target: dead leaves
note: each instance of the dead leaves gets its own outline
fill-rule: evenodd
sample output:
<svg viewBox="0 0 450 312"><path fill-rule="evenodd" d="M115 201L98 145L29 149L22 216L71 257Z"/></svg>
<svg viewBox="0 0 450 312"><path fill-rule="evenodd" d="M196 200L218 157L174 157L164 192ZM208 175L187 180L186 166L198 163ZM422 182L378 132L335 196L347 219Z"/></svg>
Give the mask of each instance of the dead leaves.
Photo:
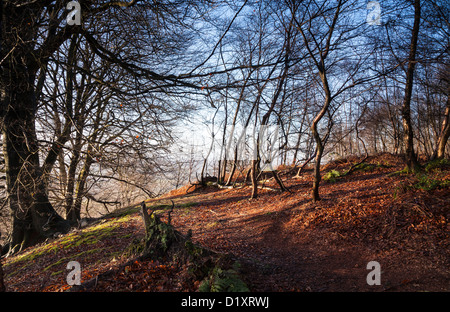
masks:
<svg viewBox="0 0 450 312"><path fill-rule="evenodd" d="M91 290L100 292L107 291L132 291L147 292L172 291L181 290L179 284L178 286L176 276L180 269L176 265L172 264L161 263L157 261L137 261L137 260L121 269L117 273L105 278L99 279L97 285Z"/></svg>
<svg viewBox="0 0 450 312"><path fill-rule="evenodd" d="M185 187L167 194L164 199L174 198L176 205L172 215L172 224L185 235L191 229L194 241L213 250L232 253L237 256L258 261L265 266L262 271L250 272L251 276L257 278L258 289L270 290L303 289L297 285L290 272L281 270L285 268L314 282L314 286L327 283L312 274L308 275L308 266L323 272L331 268L317 262L317 257L330 257L330 247L340 244L346 257L346 248L369 249L401 259L406 255L418 263L425 261L444 264L448 259L449 231L449 216L448 203L450 199L448 189L436 189L430 192L410 189L400 190L401 186L408 182L409 176L398 176L388 177L387 173L401 169L394 157L372 158L373 163L387 164L368 172L356 171L336 182L321 185L322 202L314 203L310 201L311 176L306 175L299 179L289 179L284 183L295 193L291 194L262 190L257 200L248 200L250 188L228 189ZM4 266L6 284L9 291L66 291L69 287L65 281L67 261L75 257L82 263L82 282L95 280L93 291L197 291L201 281L189 279L189 267L168 262L138 261L127 263L130 259L122 257L122 253L133 239L143 237L144 233L140 216L116 224L110 231L98 226L95 235L73 233L28 252L7 260ZM317 252L309 258L305 257L304 245ZM277 273L268 278L264 272L277 268ZM335 163L335 167L343 171L347 165ZM83 244L78 245L71 240L84 238ZM31 256L30 261L17 261L21 257ZM167 213L161 209L161 218L166 221ZM299 257L303 257L298 266L294 265ZM348 255L346 261L354 261ZM105 272L112 273L104 277Z"/></svg>

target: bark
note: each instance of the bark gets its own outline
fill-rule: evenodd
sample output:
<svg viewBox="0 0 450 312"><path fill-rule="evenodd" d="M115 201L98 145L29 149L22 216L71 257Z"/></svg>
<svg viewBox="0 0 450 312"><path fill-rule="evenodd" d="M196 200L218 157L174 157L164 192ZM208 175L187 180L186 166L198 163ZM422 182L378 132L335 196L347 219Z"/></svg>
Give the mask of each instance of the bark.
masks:
<svg viewBox="0 0 450 312"><path fill-rule="evenodd" d="M325 99L324 104L313 120L311 127L312 135L316 143L316 154L313 178L312 199L316 201L320 200L319 191L319 187L321 179L320 170L320 165L324 148L324 143L327 139L322 140L318 131L318 124L328 110L332 100L332 97L326 72L325 62L331 47L331 41L335 28L343 3L339 1L336 8L332 22L328 30L324 35L323 40L326 37L325 47L321 48L318 44L315 37L313 41L319 51L318 56L310 46L311 42L306 36L301 24L298 20L294 19L306 45L305 46L317 69L321 80L325 95ZM328 132L330 132L331 126L329 126Z"/></svg>
<svg viewBox="0 0 450 312"><path fill-rule="evenodd" d="M437 147L433 154L432 159L439 159L444 158L446 145L450 136L450 96L448 96L447 99L446 108L440 134L438 140Z"/></svg>
<svg viewBox="0 0 450 312"><path fill-rule="evenodd" d="M238 147L236 147L234 153L234 159L233 161L231 170L227 180L225 184L225 186L229 186L236 170L237 164Z"/></svg>
<svg viewBox="0 0 450 312"><path fill-rule="evenodd" d="M32 2L22 5L15 5L10 2L2 3L2 18L0 54L1 63L0 80L0 109L1 127L5 160L7 202L11 213L12 223L12 230L6 247L11 253L31 245L55 234L68 231L69 227L62 217L58 215L49 201L42 167L39 162L39 148L35 128L35 120L37 108L37 95L36 91L41 89L45 76L45 66L49 58L58 47L71 36L69 31L56 34L56 25L53 20L49 23L47 36L38 49L35 45L37 41L39 28L35 22L44 9L42 5ZM37 79L38 69L41 69L41 76ZM29 21L25 27L25 21Z"/></svg>
<svg viewBox="0 0 450 312"><path fill-rule="evenodd" d="M73 199L76 177L76 172L77 166L79 162L82 145L81 140L82 140L82 136L80 131L78 131L76 136L75 143L71 160L68 171L67 186L65 196L65 201L66 219L70 222L74 224L79 219L76 213L73 209Z"/></svg>
<svg viewBox="0 0 450 312"><path fill-rule="evenodd" d="M66 111L64 124L61 128L61 123L57 118L56 123L57 129L59 132L56 139L53 143L47 156L44 161L43 166L44 179L47 185L50 174L57 159L61 154L65 143L69 140L72 127L72 109L74 82L74 77L73 66L76 62L76 50L78 43L78 34L74 34L68 52L68 64L66 82L66 90L65 105Z"/></svg>
<svg viewBox="0 0 450 312"><path fill-rule="evenodd" d="M411 108L410 108L413 86L414 75L416 60L417 43L419 34L421 11L421 7L420 0L415 0L414 5L415 14L409 56L406 80L405 94L401 111L404 131L403 140L405 147L405 158L408 171L415 172L419 170L420 168L414 149L413 138L413 130L411 120Z"/></svg>
<svg viewBox="0 0 450 312"><path fill-rule="evenodd" d="M46 184L39 162L38 145L35 129L34 117L36 110L36 103L33 84L34 76L28 69L16 64L16 76L12 78L5 89L5 97L2 101L3 116L2 129L5 160L8 202L12 217L12 226L11 240L9 244L10 250L14 251L33 244L58 232L66 232L69 228L62 218L57 214L48 199Z"/></svg>
<svg viewBox="0 0 450 312"><path fill-rule="evenodd" d="M312 195L313 201L320 201L319 191L320 181L321 181L320 168L321 161L324 149L324 145L321 138L317 128L320 121L328 110L332 100L326 73L325 74L324 67L323 58L319 67L319 74L324 87L325 95L325 102L323 106L312 122L311 128L312 134L316 143L316 153L314 171L313 178L314 178L313 182Z"/></svg>
<svg viewBox="0 0 450 312"><path fill-rule="evenodd" d="M0 292L5 292L6 290L6 288L4 282L4 276L3 272L1 258L0 261ZM2 246L0 244L0 251L2 250Z"/></svg>
<svg viewBox="0 0 450 312"><path fill-rule="evenodd" d="M311 127L312 134L315 140L316 144L316 150L315 163L313 177L313 182L312 195L313 201L319 201L320 199L319 192L319 188L321 179L320 170L320 165L323 153L323 149L324 149L320 136L317 130L317 125L320 120L323 117L317 116L313 122L312 126Z"/></svg>
<svg viewBox="0 0 450 312"><path fill-rule="evenodd" d="M250 170L251 181L252 183L252 189L251 198L253 199L257 198L258 194L257 189L257 168L258 160L252 160L252 166Z"/></svg>
<svg viewBox="0 0 450 312"><path fill-rule="evenodd" d="M88 177L90 173L90 167L94 161L92 155L93 150L89 147L88 150L84 165L79 175L75 191L76 195L74 204L71 210L71 222L78 222L80 219L82 201L85 196L86 182Z"/></svg>

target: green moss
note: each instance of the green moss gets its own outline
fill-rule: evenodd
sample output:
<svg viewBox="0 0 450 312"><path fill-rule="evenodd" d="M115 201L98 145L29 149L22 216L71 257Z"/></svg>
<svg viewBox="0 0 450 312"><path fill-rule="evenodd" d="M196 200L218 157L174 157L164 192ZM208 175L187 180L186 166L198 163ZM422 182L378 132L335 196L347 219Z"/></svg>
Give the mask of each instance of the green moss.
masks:
<svg viewBox="0 0 450 312"><path fill-rule="evenodd" d="M54 267L62 264L66 264L70 261L78 259L90 254L99 253L105 250L105 248L99 248L95 249L91 249L72 255L68 257L64 257L53 263L43 269L44 272L49 270Z"/></svg>
<svg viewBox="0 0 450 312"><path fill-rule="evenodd" d="M56 271L51 273L51 276L55 276L61 274L68 271L62 270L60 270L62 271Z"/></svg>
<svg viewBox="0 0 450 312"><path fill-rule="evenodd" d="M417 189L421 189L426 191L430 191L439 188L445 188L450 186L450 180L446 179L447 180L438 180L428 176L429 175L423 174L419 174L421 175L417 175L418 181L412 186Z"/></svg>
<svg viewBox="0 0 450 312"><path fill-rule="evenodd" d="M92 245L114 234L114 230L120 226L120 223L129 220L129 217L123 217L121 218L107 221L92 227L89 227L78 233L74 233L68 234L58 239L41 246L35 247L14 257L12 260L5 264L5 267L14 264L21 262L30 263L40 257L50 253L55 255L62 249L69 249L83 245Z"/></svg>
<svg viewBox="0 0 450 312"><path fill-rule="evenodd" d="M355 170L363 171L366 172L373 171L377 166L377 165L365 163L364 162L360 164L359 163L356 167L355 165Z"/></svg>
<svg viewBox="0 0 450 312"><path fill-rule="evenodd" d="M134 239L123 252L122 255L127 258L132 258L143 253L145 249L145 241L141 239Z"/></svg>
<svg viewBox="0 0 450 312"><path fill-rule="evenodd" d="M389 177L396 176L398 176L410 174L410 173L407 167L405 167L405 168L399 171L396 171L388 174Z"/></svg>
<svg viewBox="0 0 450 312"><path fill-rule="evenodd" d="M331 170L323 176L323 180L327 181L332 183L337 181L341 176L341 173L339 171L335 170Z"/></svg>
<svg viewBox="0 0 450 312"><path fill-rule="evenodd" d="M437 159L427 163L425 167L425 171L428 173L433 171L445 169L450 167L450 160L446 159Z"/></svg>
<svg viewBox="0 0 450 312"><path fill-rule="evenodd" d="M195 244L190 240L186 240L185 244L185 248L187 252L191 257L195 259L201 257L205 254L204 249L199 246Z"/></svg>
<svg viewBox="0 0 450 312"><path fill-rule="evenodd" d="M106 219L113 218L120 218L118 219L125 217L130 216L139 212L140 210L140 205L137 206L127 207L119 209L116 210L111 213L106 215L105 217Z"/></svg>
<svg viewBox="0 0 450 312"><path fill-rule="evenodd" d="M167 210L172 208L172 204L161 204L159 205L154 205L149 207L150 209L154 211L163 210ZM198 203L196 202L187 202L185 203L178 203L174 205L174 209L183 208L189 208L198 205Z"/></svg>
<svg viewBox="0 0 450 312"><path fill-rule="evenodd" d="M151 245L153 249L159 249L163 254L167 251L175 237L174 228L170 225L166 223L162 222L156 222L150 226L147 232L146 240L148 245L147 250ZM150 251L154 251L151 248ZM153 215L151 216L155 219Z"/></svg>

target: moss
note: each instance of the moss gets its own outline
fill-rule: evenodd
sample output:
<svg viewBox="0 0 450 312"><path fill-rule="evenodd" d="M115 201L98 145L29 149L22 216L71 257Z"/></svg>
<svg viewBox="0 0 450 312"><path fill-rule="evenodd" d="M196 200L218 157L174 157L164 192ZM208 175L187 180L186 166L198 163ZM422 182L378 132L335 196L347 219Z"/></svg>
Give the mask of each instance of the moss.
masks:
<svg viewBox="0 0 450 312"><path fill-rule="evenodd" d="M327 181L332 183L337 181L341 176L341 173L339 171L335 170L332 170L330 171L324 175L323 180Z"/></svg>
<svg viewBox="0 0 450 312"><path fill-rule="evenodd" d="M132 258L143 253L145 249L145 241L141 239L134 239L128 246L121 254L122 255L127 258Z"/></svg>
<svg viewBox="0 0 450 312"><path fill-rule="evenodd" d="M156 212L156 211L161 210L167 210L172 209L172 204L159 204L161 205L156 205L150 206L150 209ZM185 203L178 203L174 205L174 209L185 208L189 208L198 205L198 203L196 202L187 202Z"/></svg>
<svg viewBox="0 0 450 312"><path fill-rule="evenodd" d="M68 234L58 239L43 245L35 247L16 256L5 264L5 267L9 265L15 264L22 262L30 263L38 258L47 254L51 253L56 255L61 249L69 249L83 245L92 245L114 234L114 230L118 228L121 222L127 221L130 217L121 217L123 218L107 221L92 227L89 227L78 233L74 233Z"/></svg>
<svg viewBox="0 0 450 312"><path fill-rule="evenodd" d="M407 167L405 167L405 168L399 171L392 172L387 175L390 177L397 176L406 175L410 173Z"/></svg>
<svg viewBox="0 0 450 312"><path fill-rule="evenodd" d="M68 271L62 270L60 271L58 271L52 272L50 276L55 276L66 272Z"/></svg>
<svg viewBox="0 0 450 312"><path fill-rule="evenodd" d="M442 180L438 180L428 176L429 175L423 174L419 174L421 175L417 175L417 177L418 181L412 186L417 189L421 189L426 191L430 191L439 188L445 188L450 186L450 180L448 179Z"/></svg>
<svg viewBox="0 0 450 312"><path fill-rule="evenodd" d="M171 244L175 239L175 234L173 226L163 222L159 222L155 221L154 223L150 225L147 231L146 240L146 245L147 243L146 249L152 253L160 253L158 252L164 253L168 250ZM157 219L152 214L153 220Z"/></svg>
<svg viewBox="0 0 450 312"><path fill-rule="evenodd" d="M205 252L205 249L204 249L199 246L195 244L190 240L186 240L185 245L184 245L187 252L193 259L198 258L204 256Z"/></svg>
<svg viewBox="0 0 450 312"><path fill-rule="evenodd" d="M450 160L446 159L442 158L444 159L438 159L428 162L425 167L425 172L431 172L433 171L445 169L450 167Z"/></svg>
<svg viewBox="0 0 450 312"><path fill-rule="evenodd" d="M357 170L365 172L373 171L377 166L377 165L365 163L364 162L360 164L359 163L356 167L355 165L355 170Z"/></svg>
<svg viewBox="0 0 450 312"><path fill-rule="evenodd" d="M140 205L138 206L127 207L120 209L118 209L109 214L108 213L105 217L106 219L115 218L121 218L125 217L130 216L139 212L140 210Z"/></svg>
<svg viewBox="0 0 450 312"><path fill-rule="evenodd" d="M76 260L90 254L99 253L105 250L105 248L98 248L96 249L90 249L73 255L59 259L57 262L51 264L43 269L44 272L49 270L54 267L58 265L65 264L67 264L69 261Z"/></svg>

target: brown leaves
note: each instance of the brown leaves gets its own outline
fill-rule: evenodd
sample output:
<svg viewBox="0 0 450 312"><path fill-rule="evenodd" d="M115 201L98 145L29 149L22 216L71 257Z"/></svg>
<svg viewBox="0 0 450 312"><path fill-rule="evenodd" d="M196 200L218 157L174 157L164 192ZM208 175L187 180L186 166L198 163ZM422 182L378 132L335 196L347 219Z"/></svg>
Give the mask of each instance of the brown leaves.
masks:
<svg viewBox="0 0 450 312"><path fill-rule="evenodd" d="M400 164L395 164L392 157L372 158L373 164L389 162L390 166L378 166L372 171L356 171L334 183L328 183L321 186L322 201L313 204L310 199L311 176L306 175L299 179L288 179L284 182L292 190L292 194L262 189L257 200L248 200L250 188L230 189L204 188L188 186L165 195L164 200L172 198L176 203L172 216L172 224L181 232L186 233L191 229L194 241L213 250L232 253L237 256L261 264L246 271L257 290L301 290L330 289L330 280L323 276L334 276L335 272L350 272L345 274L364 274L346 268L355 266L355 250L358 255L364 251L372 261L385 254L392 263L396 259L404 259L419 264L416 270L421 273L427 267L442 267L448 257L449 232L448 189L436 189L431 192L407 189L399 192L400 187L411 178L407 176L387 177L388 173L401 169ZM7 260L4 268L8 290L17 291L63 291L69 288L65 280L67 272L65 266L70 259L79 260L82 265L82 282L94 279L96 285L91 291L196 291L201 281L193 280L186 265L165 261L134 261L121 255L133 239L143 237L144 231L140 217L136 215L124 221L109 219L116 226L98 225L96 235L73 233ZM411 273L411 268L399 260L395 273ZM163 221L167 220L167 211L162 208L158 211ZM160 198L160 202L147 201L150 206L164 203ZM348 164L335 164L343 171ZM270 187L277 187L274 181L265 183ZM364 268L366 263L358 263L357 267ZM343 280L348 280L351 285L352 279L347 276ZM358 276L352 276L354 281L362 278ZM85 243L77 245L83 237ZM403 275L398 283L407 278ZM338 290L347 290L339 285ZM335 249L339 245L339 254ZM113 272L105 276L104 272Z"/></svg>

